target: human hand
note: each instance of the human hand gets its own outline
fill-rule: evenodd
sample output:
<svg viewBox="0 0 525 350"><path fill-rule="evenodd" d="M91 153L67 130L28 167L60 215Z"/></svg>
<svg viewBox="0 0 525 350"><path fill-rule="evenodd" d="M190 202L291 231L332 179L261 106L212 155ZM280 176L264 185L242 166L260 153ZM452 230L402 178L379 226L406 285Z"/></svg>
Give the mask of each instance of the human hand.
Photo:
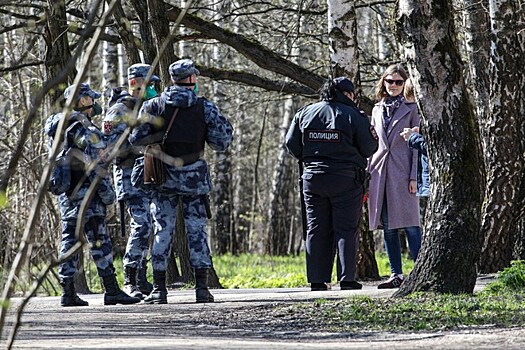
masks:
<svg viewBox="0 0 525 350"><path fill-rule="evenodd" d="M409 128L404 128L403 132L400 133L400 136L404 138L404 139L406 142L409 138L414 132L414 130Z"/></svg>
<svg viewBox="0 0 525 350"><path fill-rule="evenodd" d="M416 194L417 188L417 181L415 180L410 180L409 183L409 192L414 194L415 192Z"/></svg>
<svg viewBox="0 0 525 350"><path fill-rule="evenodd" d="M412 129L415 133L419 133L419 127L417 126L415 127L412 128Z"/></svg>

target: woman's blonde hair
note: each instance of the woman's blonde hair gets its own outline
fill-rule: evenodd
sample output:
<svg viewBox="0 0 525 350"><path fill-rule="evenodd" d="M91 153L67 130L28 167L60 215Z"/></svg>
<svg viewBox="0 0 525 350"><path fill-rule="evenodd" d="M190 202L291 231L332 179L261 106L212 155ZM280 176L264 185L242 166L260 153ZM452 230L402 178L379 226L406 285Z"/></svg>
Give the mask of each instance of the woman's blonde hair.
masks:
<svg viewBox="0 0 525 350"><path fill-rule="evenodd" d="M414 86L412 81L411 78L409 78L405 80L405 83L403 93L406 100L410 102L415 102L415 95Z"/></svg>
<svg viewBox="0 0 525 350"><path fill-rule="evenodd" d="M386 76L398 73L405 81L408 79L408 75L406 71L401 64L393 64L386 68L378 82L376 83L375 90L375 96L377 101L379 101L386 97L390 96L389 95L385 88L384 84L384 80Z"/></svg>

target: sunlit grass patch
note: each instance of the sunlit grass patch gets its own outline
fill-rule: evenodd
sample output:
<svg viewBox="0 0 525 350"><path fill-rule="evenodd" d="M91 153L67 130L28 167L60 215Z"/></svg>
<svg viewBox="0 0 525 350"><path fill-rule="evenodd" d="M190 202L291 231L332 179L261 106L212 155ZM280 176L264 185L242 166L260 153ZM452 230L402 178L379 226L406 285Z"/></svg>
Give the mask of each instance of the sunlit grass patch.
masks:
<svg viewBox="0 0 525 350"><path fill-rule="evenodd" d="M250 254L243 254L236 256L230 254L213 257L214 266L223 288L290 288L307 286L305 254L304 252L299 255L293 256L274 256ZM390 276L390 269L387 258L385 253L377 253L376 258L380 276ZM403 255L403 270L407 275L413 268L413 261ZM336 269L334 264L332 276L332 283L337 283Z"/></svg>
<svg viewBox="0 0 525 350"><path fill-rule="evenodd" d="M372 298L368 296L356 296L343 301L315 302L309 306L304 304L296 306L298 313L310 313L314 316L331 325L332 331L349 332L362 330L379 331L431 331L456 329L481 326L504 327L525 326L525 304L523 300L524 294L507 294L496 297L485 295L442 295L431 293L417 293L404 298Z"/></svg>
<svg viewBox="0 0 525 350"><path fill-rule="evenodd" d="M511 266L499 273L497 281L490 284L481 292L471 295L438 294L429 292L418 292L403 298L374 298L367 296L355 296L342 301L328 301L305 303L295 306L297 312L309 317L316 317L329 324L334 331L347 332L363 330L380 331L432 331L458 329L473 327L525 327L525 263L521 261L513 261Z"/></svg>

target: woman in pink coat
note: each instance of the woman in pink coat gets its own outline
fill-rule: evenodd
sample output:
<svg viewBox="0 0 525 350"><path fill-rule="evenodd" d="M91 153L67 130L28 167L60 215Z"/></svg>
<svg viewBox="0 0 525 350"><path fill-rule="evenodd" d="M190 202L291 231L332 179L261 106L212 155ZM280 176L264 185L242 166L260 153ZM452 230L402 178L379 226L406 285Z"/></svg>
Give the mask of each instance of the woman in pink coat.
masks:
<svg viewBox="0 0 525 350"><path fill-rule="evenodd" d="M376 86L376 97L379 102L373 107L371 124L374 126L379 138L379 148L369 160L368 169L370 173L369 196L368 202L369 210L369 225L371 230L383 229L386 252L388 256L392 274L386 282L380 284L377 288L397 288L403 281L403 276L399 235L399 229L404 229L412 257L415 261L417 257L421 243L421 233L419 217L419 203L416 195L417 185L417 151L410 149L400 134L404 129L419 126L420 118L415 103L407 102L403 96L404 82L409 77L401 65L392 65L386 69Z"/></svg>

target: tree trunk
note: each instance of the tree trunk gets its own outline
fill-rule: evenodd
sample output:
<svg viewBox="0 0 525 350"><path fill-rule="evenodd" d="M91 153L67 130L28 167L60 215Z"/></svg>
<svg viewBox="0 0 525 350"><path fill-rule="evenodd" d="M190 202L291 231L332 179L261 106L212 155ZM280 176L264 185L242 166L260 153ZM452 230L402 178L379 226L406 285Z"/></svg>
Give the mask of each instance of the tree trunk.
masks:
<svg viewBox="0 0 525 350"><path fill-rule="evenodd" d="M149 18L148 5L146 0L132 0L131 3L139 19L139 30L143 53L145 62L143 63L151 64L155 58L157 53L154 37L153 39L152 29L150 25ZM130 64L139 63L140 61L130 63Z"/></svg>
<svg viewBox="0 0 525 350"><path fill-rule="evenodd" d="M166 13L168 9L167 5L165 2L158 0L147 0L150 15L149 18L149 23L153 31L157 50L156 55L158 56L159 60L158 70L159 76L164 83L167 84L171 81L169 73L169 68L170 64L177 60L176 58L171 38L169 23L166 19ZM167 45L162 45L166 40L170 40ZM159 48L164 48L163 52L159 52Z"/></svg>
<svg viewBox="0 0 525 350"><path fill-rule="evenodd" d="M223 152L214 152L215 161L214 172L214 190L211 198L213 213L210 231L210 241L212 244L214 254L226 254L231 243L233 227L232 218L233 207L232 192L232 153L230 148ZM213 86L214 103L220 106L221 113L225 114L232 110L232 106L222 83L217 81ZM212 65L216 62L222 62L228 60L226 51L221 49L218 44L213 47L213 56L208 65ZM223 1L214 5L216 12L216 20L220 21L224 14L226 14L229 8L229 1ZM225 115L226 118L231 119L231 116Z"/></svg>
<svg viewBox="0 0 525 350"><path fill-rule="evenodd" d="M48 5L46 17L47 23L43 37L45 38L47 48L45 60L46 76L47 81L59 75L64 69L71 57L71 52L69 48L68 36L63 34L68 32L68 23L66 17L66 6L64 0L48 0ZM49 92L51 103L52 105L62 98L63 89L55 89ZM68 83L72 82L76 74L76 70L70 70Z"/></svg>
<svg viewBox="0 0 525 350"><path fill-rule="evenodd" d="M172 283L175 282L182 282L187 283L193 281L193 270L191 267L189 260L189 249L187 236L184 217L184 213L182 201L180 200L177 209L177 224L175 229L173 247L174 255L179 258L180 275L178 277L176 273L173 275L167 275L167 281ZM172 261L170 265L174 265Z"/></svg>
<svg viewBox="0 0 525 350"><path fill-rule="evenodd" d="M363 212L360 223L360 243L358 253L357 261L356 278L360 280L377 280L380 278L376 259L375 258L375 244L373 231L369 230L368 213L368 205L363 205Z"/></svg>
<svg viewBox="0 0 525 350"><path fill-rule="evenodd" d="M357 25L355 7L354 1L336 0L328 0L328 28L331 65L334 76L347 76L354 82L355 86L360 87L359 60L359 55L357 37Z"/></svg>
<svg viewBox="0 0 525 350"><path fill-rule="evenodd" d="M46 80L49 80L59 75L60 72L64 70L68 62L71 58L71 54L66 33L68 29L66 14L66 6L63 0L57 1L48 1L49 6L48 9L46 30L44 36L47 46L45 63L46 71ZM74 282L76 290L81 293L90 293L89 287L87 283L84 268L84 256L81 250L79 254L78 270L74 277ZM61 100L64 88L60 89L55 89L49 92L51 103L54 104ZM71 70L68 81L71 82L76 74L76 70ZM54 106L55 111L59 110L59 106Z"/></svg>
<svg viewBox="0 0 525 350"><path fill-rule="evenodd" d="M121 39L124 48L126 53L128 63L131 64L141 62L140 57L139 51L138 44L134 37L130 20L127 18L120 2L115 5L115 9L113 15L115 22L116 29ZM111 2L111 0L107 0L107 4Z"/></svg>
<svg viewBox="0 0 525 350"><path fill-rule="evenodd" d="M423 132L426 136L430 159L432 191L429 208L428 231L424 237L421 249L413 271L395 295L400 296L419 291L433 291L443 293L472 293L477 276L476 265L480 255L479 233L480 223L480 182L477 132L472 107L468 98L463 77L463 67L456 43L456 34L450 0L420 1L400 0L399 5L399 34L407 50L409 68L414 81L423 120Z"/></svg>
<svg viewBox="0 0 525 350"><path fill-rule="evenodd" d="M215 169L214 193L211 199L213 204L213 211L212 226L210 232L210 241L213 242L213 250L215 254L226 254L231 246L232 232L232 214L233 208L232 203L231 172L231 151L227 150L223 152L216 152L215 159L216 162Z"/></svg>
<svg viewBox="0 0 525 350"><path fill-rule="evenodd" d="M119 86L118 85L119 58L117 45L106 40L103 44L103 88L104 86L103 96L107 102L111 96L112 88ZM109 27L105 29L107 34L116 34L113 28Z"/></svg>
<svg viewBox="0 0 525 350"><path fill-rule="evenodd" d="M523 217L521 217L517 222L515 229L514 236L516 240L516 243L514 247L513 255L513 259L516 260L525 260L525 221Z"/></svg>
<svg viewBox="0 0 525 350"><path fill-rule="evenodd" d="M485 157L487 177L481 231L485 238L479 265L481 273L490 273L500 271L509 266L515 241L513 237L517 222L515 200L518 196L524 169L524 154L509 146L518 143L518 149L524 150L522 128L525 121L523 104L525 79L522 72L525 53L525 36L517 32L515 24L525 17L525 10L522 5L512 0L490 1L491 26L490 59L489 69L490 79L490 100L488 112L484 125Z"/></svg>
<svg viewBox="0 0 525 350"><path fill-rule="evenodd" d="M357 37L357 22L354 2L338 0L328 0L328 28L331 66L334 76L347 76L353 81L358 90L360 90L359 55ZM357 267L356 276L361 279L378 279L379 275L377 265L375 258L375 248L373 236L373 232L368 230L368 225L363 225L369 220L363 216L360 226L360 242L357 261Z"/></svg>
<svg viewBox="0 0 525 350"><path fill-rule="evenodd" d="M292 176L295 172L291 171L296 164L288 154L284 142L280 142L279 152L274 170L273 180L269 202L266 236L265 253L271 255L285 255L289 253L289 248L291 222L293 215L289 212L294 209L291 205L291 194L296 192L293 190L295 182ZM281 133L280 140L284 140L288 128L296 110L293 98L289 97L285 102L281 127Z"/></svg>

